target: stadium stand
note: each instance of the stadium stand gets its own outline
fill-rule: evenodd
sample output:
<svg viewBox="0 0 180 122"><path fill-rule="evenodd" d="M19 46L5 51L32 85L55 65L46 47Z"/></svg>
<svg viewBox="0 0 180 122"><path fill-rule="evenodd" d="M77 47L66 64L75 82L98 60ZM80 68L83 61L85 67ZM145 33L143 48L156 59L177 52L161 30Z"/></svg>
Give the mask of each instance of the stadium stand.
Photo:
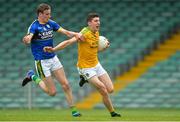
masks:
<svg viewBox="0 0 180 122"><path fill-rule="evenodd" d="M169 38L178 30L179 26L180 15L178 13L180 10L180 2L177 0L168 1L158 0L147 1L149 0L112 0L108 1L104 0L78 0L78 4L76 0L60 0L62 1L54 0L53 1L47 0L43 0L53 6L52 12L53 19L55 20L64 27L71 30L78 31L85 25L85 18L88 12L95 11L100 13L101 17L101 34L107 37L111 43L111 47L107 50L99 54L99 58L104 68L108 70L108 71L113 79L118 75L122 75L128 71L140 61L143 60L146 55L148 55L160 45L164 43ZM29 85L25 88L21 88L21 82L27 70L34 67L33 57L31 55L30 49L28 46L24 46L21 42L22 37L23 37L32 21L36 18L35 11L37 5L43 1L39 0L12 0L8 1L2 0L0 2L2 6L0 9L1 18L0 29L1 38L0 39L1 46L0 51L0 82L1 80L0 89L1 93L0 98L0 108L27 107L32 103L32 107L58 107L56 108L66 107L65 96L61 94L62 90L57 84L58 93L56 97L51 98L45 94L33 84ZM174 61L172 65L166 67L168 72L161 73L163 69L162 70L161 63L155 66L139 79L128 87L112 98L118 107L148 107L162 105L159 107L175 106L179 106L175 101L180 99L178 95L173 94L180 88L176 82L171 82L161 79L172 77L172 81L176 81L178 78L178 74L179 70L173 70L178 66L178 62ZM77 45L73 45L57 53L65 69L66 75L67 75L73 90L74 95L76 95L75 100L76 101L88 95L93 90L86 85L81 90L78 86L79 77L75 67L77 54L76 49ZM161 92L166 88L173 87L175 90L170 89L166 92L164 97L171 98L176 95L173 102L173 98L167 102L167 106L160 103L166 98L160 97L161 94L152 96L154 95L151 93ZM66 37L56 34L55 35L55 44L67 38ZM149 92L149 86L155 87L153 86L157 84L160 86ZM179 58L177 55L164 62L172 62L173 58ZM150 98L158 98L153 101L149 102ZM31 102L28 101L28 97L31 97ZM170 71L176 71L172 75ZM157 75L153 74L156 69ZM164 83L163 87L159 85ZM138 91L131 91L135 89ZM154 101L155 104L151 105ZM151 78L158 77L155 79ZM149 99L144 99L146 97Z"/></svg>
<svg viewBox="0 0 180 122"><path fill-rule="evenodd" d="M180 63L176 62L180 57L180 53L179 51L173 55L167 60L162 61L158 63L153 67L151 68L143 75L133 83L131 84L125 89L121 91L115 96L112 97L113 101L114 102L120 107L129 107L138 108L136 107L153 108L180 108L180 104L179 102L180 98L179 91L180 93L179 84L179 71L180 73L179 67Z"/></svg>

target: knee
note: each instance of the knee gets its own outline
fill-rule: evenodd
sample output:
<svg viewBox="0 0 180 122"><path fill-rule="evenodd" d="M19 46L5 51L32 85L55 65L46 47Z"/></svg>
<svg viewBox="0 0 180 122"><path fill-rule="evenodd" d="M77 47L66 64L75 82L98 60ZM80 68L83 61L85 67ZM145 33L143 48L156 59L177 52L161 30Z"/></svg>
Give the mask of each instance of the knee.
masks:
<svg viewBox="0 0 180 122"><path fill-rule="evenodd" d="M114 89L112 88L110 89L108 89L108 93L110 93L110 94L114 92Z"/></svg>
<svg viewBox="0 0 180 122"><path fill-rule="evenodd" d="M102 96L104 96L108 95L108 92L106 88L105 87L101 87L100 89Z"/></svg>
<svg viewBox="0 0 180 122"><path fill-rule="evenodd" d="M50 91L49 94L51 96L55 96L56 95L56 91L54 90L52 91Z"/></svg>

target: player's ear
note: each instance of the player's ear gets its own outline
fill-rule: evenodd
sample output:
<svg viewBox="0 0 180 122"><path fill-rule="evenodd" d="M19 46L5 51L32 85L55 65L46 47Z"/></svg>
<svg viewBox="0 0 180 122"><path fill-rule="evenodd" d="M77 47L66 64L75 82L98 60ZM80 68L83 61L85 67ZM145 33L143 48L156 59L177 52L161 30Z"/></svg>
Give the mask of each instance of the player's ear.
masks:
<svg viewBox="0 0 180 122"><path fill-rule="evenodd" d="M89 22L88 20L88 27L91 23L90 20Z"/></svg>
<svg viewBox="0 0 180 122"><path fill-rule="evenodd" d="M42 16L42 14L44 13L40 12L39 11L38 16Z"/></svg>

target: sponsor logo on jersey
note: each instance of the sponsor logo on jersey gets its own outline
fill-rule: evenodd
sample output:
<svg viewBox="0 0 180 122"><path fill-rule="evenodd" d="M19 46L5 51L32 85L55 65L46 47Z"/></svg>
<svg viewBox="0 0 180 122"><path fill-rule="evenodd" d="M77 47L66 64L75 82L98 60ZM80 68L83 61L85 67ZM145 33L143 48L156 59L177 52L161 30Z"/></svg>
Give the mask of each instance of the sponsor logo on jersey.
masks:
<svg viewBox="0 0 180 122"><path fill-rule="evenodd" d="M38 35L40 39L46 39L54 37L53 36L53 30L48 30L50 31L40 32Z"/></svg>

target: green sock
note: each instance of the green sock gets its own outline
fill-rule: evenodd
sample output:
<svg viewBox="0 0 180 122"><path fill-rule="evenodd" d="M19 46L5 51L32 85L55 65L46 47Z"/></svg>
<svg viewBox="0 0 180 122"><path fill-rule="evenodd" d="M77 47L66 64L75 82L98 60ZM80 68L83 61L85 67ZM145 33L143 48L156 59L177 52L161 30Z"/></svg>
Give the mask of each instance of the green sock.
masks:
<svg viewBox="0 0 180 122"><path fill-rule="evenodd" d="M34 75L31 76L31 77L33 81L37 84L38 84L42 81L38 76Z"/></svg>
<svg viewBox="0 0 180 122"><path fill-rule="evenodd" d="M75 106L73 106L71 107L72 111L72 114L77 112L77 110Z"/></svg>

